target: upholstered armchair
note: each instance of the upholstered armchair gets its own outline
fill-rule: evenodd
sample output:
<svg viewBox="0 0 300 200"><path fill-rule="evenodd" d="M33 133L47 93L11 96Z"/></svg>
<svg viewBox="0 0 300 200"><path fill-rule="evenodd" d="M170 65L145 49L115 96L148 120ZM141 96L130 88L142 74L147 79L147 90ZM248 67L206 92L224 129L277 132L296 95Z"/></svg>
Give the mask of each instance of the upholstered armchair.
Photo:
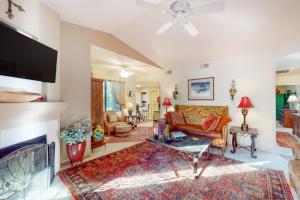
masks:
<svg viewBox="0 0 300 200"><path fill-rule="evenodd" d="M104 132L109 136L116 131L115 130L116 125L125 124L127 124L127 119L124 117L119 115L115 112L105 112L104 115L103 123L104 127Z"/></svg>

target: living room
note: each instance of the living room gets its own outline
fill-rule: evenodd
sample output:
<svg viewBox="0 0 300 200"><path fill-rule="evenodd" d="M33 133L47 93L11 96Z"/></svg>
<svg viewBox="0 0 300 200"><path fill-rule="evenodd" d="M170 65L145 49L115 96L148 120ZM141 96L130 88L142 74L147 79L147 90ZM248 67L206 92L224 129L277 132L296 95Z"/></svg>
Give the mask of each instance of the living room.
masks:
<svg viewBox="0 0 300 200"><path fill-rule="evenodd" d="M209 1L203 0L137 0L111 1L79 0L1 0L0 5L1 29L0 34L1 43L5 44L0 53L1 67L0 85L2 102L0 106L0 153L6 152L0 162L0 182L0 199L292 199L298 199L300 193L299 144L285 149L286 155L278 155L276 139L276 95L274 91L276 83L276 64L282 58L300 51L299 24L300 3L296 0L268 0L264 1L228 0ZM128 128L130 136L118 139L114 131L110 136L104 126L104 115L103 95L97 92L98 108L93 107L92 79L119 81L129 86L122 90L125 100L120 110L125 109L124 120L119 132ZM7 65L19 61L4 57L10 53L15 56L17 50L24 50L17 59L24 59L31 65L33 60L38 67L34 69L29 67L26 71L7 70ZM27 169L15 161L8 164L13 157L20 154L19 144L25 145L30 140L38 150L32 150L30 145L22 146L24 155L30 151L34 159L38 159L33 171L29 170L29 157L23 156ZM19 36L31 44L35 44L47 52L46 57L54 56L42 68L38 55L39 51L25 51L30 47L16 44L14 36ZM137 115L136 104L142 104L144 112L148 112L146 119L139 123L127 116ZM173 147L181 141L172 140L173 132L178 133L194 148L182 150L182 146ZM23 181L14 184L8 169L15 169L19 167L23 168L15 175ZM215 138L212 126L216 129L221 120L225 120ZM94 151L90 148L93 139L101 141ZM81 156L72 158L72 150L77 149ZM33 76L28 72L38 72L47 76ZM134 137L137 130L142 130L142 137ZM78 131L85 132L84 137L74 136ZM152 97L141 97L145 93L153 93ZM28 170L28 174L19 176L22 170ZM111 138L122 142L109 143ZM125 79L117 76L126 75L132 73ZM203 125L210 125L206 132ZM51 66L51 75L46 68ZM155 110L160 114L154 117ZM79 149L85 145L85 151ZM153 102L153 107L146 101ZM154 136L161 139L155 141Z"/></svg>

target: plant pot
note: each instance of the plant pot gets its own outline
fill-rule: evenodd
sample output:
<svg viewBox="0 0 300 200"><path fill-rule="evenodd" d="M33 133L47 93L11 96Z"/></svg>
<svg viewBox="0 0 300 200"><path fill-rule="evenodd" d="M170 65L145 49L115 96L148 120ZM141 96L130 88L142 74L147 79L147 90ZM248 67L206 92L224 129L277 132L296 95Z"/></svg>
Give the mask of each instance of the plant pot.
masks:
<svg viewBox="0 0 300 200"><path fill-rule="evenodd" d="M86 141L83 141L83 142L76 144L66 144L66 148L68 157L71 163L72 166L74 162L82 161L83 159L86 147Z"/></svg>

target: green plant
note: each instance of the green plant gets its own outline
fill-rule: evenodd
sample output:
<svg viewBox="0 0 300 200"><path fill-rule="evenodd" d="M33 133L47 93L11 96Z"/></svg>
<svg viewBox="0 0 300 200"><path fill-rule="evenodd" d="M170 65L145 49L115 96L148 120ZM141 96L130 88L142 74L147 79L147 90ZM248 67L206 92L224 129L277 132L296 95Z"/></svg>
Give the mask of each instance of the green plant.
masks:
<svg viewBox="0 0 300 200"><path fill-rule="evenodd" d="M70 128L64 129L62 130L60 134L60 138L67 144L77 144L82 142L86 139L86 135L91 134L92 130L91 123L89 120L82 120L84 121L79 121L74 123Z"/></svg>

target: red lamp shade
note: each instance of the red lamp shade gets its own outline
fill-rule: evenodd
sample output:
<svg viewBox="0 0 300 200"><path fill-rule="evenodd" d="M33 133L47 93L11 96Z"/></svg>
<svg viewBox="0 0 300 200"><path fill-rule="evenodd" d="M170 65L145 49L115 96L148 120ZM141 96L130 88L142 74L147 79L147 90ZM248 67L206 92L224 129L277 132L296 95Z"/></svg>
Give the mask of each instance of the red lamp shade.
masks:
<svg viewBox="0 0 300 200"><path fill-rule="evenodd" d="M238 104L238 108L250 108L254 107L251 102L249 98L250 97L242 97L242 98L239 105Z"/></svg>
<svg viewBox="0 0 300 200"><path fill-rule="evenodd" d="M171 106L172 104L171 105L171 100L169 98L165 98L162 105L165 106Z"/></svg>

